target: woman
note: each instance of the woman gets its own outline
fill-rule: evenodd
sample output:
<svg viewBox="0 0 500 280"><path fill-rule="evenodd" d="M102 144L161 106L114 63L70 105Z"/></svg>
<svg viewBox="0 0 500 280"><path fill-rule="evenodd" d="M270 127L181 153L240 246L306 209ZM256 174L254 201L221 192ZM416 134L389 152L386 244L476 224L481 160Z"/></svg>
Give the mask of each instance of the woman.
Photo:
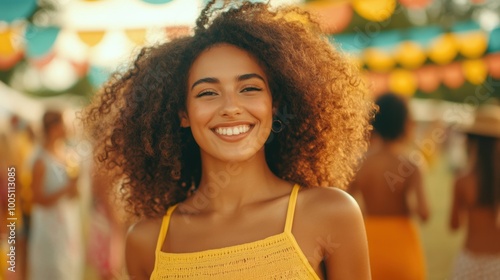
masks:
<svg viewBox="0 0 500 280"><path fill-rule="evenodd" d="M463 131L467 133L468 147L468 164L463 172L456 176L450 220L450 226L453 231L462 227L466 227L466 235L464 247L457 257L452 279L500 279L500 139L500 107L495 105L483 105L477 111L476 118L474 124Z"/></svg>
<svg viewBox="0 0 500 280"><path fill-rule="evenodd" d="M76 198L77 194L77 176L71 177L68 168L64 139L66 138L66 132L61 112L55 111L47 111L43 117L43 125L44 139L43 146L36 155L33 170L33 177L31 185L33 196L33 203L28 253L30 279L52 279L57 280L82 279L81 230L79 208Z"/></svg>
<svg viewBox="0 0 500 280"><path fill-rule="evenodd" d="M385 94L376 99L376 104L380 108L373 123L374 128L373 143L350 189L351 192L360 192L362 196L370 256L370 261L373 279L426 279L425 260L417 228L412 219L415 214L423 221L428 220L429 212L421 172L418 166L410 161L407 155L409 141L412 137L412 122L407 102L402 97L392 94ZM415 205L409 204L411 200L416 201Z"/></svg>
<svg viewBox="0 0 500 280"><path fill-rule="evenodd" d="M126 247L127 270L133 279L332 279L370 279L363 218L355 201L343 191L326 186L345 187L351 177L357 157L365 150L371 104L364 99L364 89L359 74L321 34L318 25L310 20L310 16L297 8L286 8L270 11L267 4L228 5L216 11L212 0L200 15L193 35L176 39L160 46L143 50L130 70L123 75L114 77L84 114L84 121L93 133L99 158L117 180L124 180L121 190L126 196L132 211L142 219L129 231Z"/></svg>

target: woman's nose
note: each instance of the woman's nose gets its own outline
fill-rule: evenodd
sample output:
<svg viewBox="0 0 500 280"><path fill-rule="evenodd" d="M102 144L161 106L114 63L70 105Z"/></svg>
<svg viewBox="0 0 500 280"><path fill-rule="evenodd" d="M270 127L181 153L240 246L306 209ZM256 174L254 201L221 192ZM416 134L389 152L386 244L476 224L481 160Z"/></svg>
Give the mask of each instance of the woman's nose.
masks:
<svg viewBox="0 0 500 280"><path fill-rule="evenodd" d="M230 94L226 94L224 98L223 103L221 106L220 115L223 116L233 116L238 115L241 113L242 109L239 102L237 95L232 93Z"/></svg>

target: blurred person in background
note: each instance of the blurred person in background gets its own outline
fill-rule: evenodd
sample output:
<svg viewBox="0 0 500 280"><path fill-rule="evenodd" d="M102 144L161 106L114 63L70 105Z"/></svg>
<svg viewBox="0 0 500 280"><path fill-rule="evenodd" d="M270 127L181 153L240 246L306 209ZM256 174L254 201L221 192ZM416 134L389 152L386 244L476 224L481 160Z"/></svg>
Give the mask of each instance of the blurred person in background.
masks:
<svg viewBox="0 0 500 280"><path fill-rule="evenodd" d="M69 280L82 278L81 219L79 210L77 182L78 176L74 166L69 166L67 160L67 152L65 144L66 130L62 113L58 111L47 111L43 116L43 131L44 135L42 147L36 152L32 175L31 187L33 195L33 202L30 234L28 248L29 270L29 279L52 280Z"/></svg>
<svg viewBox="0 0 500 280"><path fill-rule="evenodd" d="M14 166L16 169L16 214L19 232L16 236L16 254L17 252L16 264L17 268L16 273L19 279L25 279L27 270L27 245L30 227L31 203L32 194L30 188L32 172L31 173L32 160L32 156L36 146L35 135L30 123L16 114L13 114L10 119L11 130L8 139L12 157L9 166Z"/></svg>
<svg viewBox="0 0 500 280"><path fill-rule="evenodd" d="M350 187L350 192L361 200L364 212L367 235L368 239L372 279L377 280L396 279L400 280L409 279L426 279L426 274L425 260L417 227L412 218L415 213L423 222L429 218L429 211L426 197L424 190L422 175L419 166L409 160L407 154L408 148L413 136L413 123L406 100L394 94L388 93L377 98L376 103L379 107L379 111L376 115L373 123L374 129L371 146L362 165ZM414 203L410 203L412 198Z"/></svg>
<svg viewBox="0 0 500 280"><path fill-rule="evenodd" d="M11 159L11 151L7 137L7 133L3 131L0 131L0 170L3 170L0 173L0 221L7 221L8 199L8 173L7 171L10 165ZM7 254L9 253L9 247L8 243L9 229L3 224L0 228L0 279L12 279L12 277L7 278L9 272L8 272L7 268L9 267ZM11 276L14 273L10 273Z"/></svg>
<svg viewBox="0 0 500 280"><path fill-rule="evenodd" d="M2 168L6 173L8 168L14 179L14 184L15 188L11 188L8 194L7 183L2 191L6 194L2 196L2 211L7 211L7 204L3 204L7 202L8 195L15 200L15 206L11 216L9 212L9 218L15 218L16 223L15 238L15 242L6 246L15 245L15 273L11 273L7 272L6 279L25 279L26 275L27 265L26 257L27 257L26 247L29 229L29 212L26 211L30 205L29 197L30 191L30 187L27 181L30 177L31 172L28 167L29 157L33 150L34 144L34 137L33 132L27 121L13 112L8 118L8 127L2 135L0 157L2 161ZM6 176L5 180L9 179Z"/></svg>
<svg viewBox="0 0 500 280"><path fill-rule="evenodd" d="M467 136L468 165L456 177L454 187L453 200L450 219L450 227L453 231L465 226L466 235L463 247L456 259L452 279L500 279L500 106L488 104L480 106L477 110L474 123L463 130Z"/></svg>
<svg viewBox="0 0 500 280"><path fill-rule="evenodd" d="M90 211L90 219L87 256L89 266L93 269L97 278L95 279L105 280L120 279L118 275L121 275L124 263L124 241L126 230L124 223L123 213L120 212L119 207L109 192L109 188L113 183L108 176L106 176L99 172L94 172L92 179L92 201Z"/></svg>

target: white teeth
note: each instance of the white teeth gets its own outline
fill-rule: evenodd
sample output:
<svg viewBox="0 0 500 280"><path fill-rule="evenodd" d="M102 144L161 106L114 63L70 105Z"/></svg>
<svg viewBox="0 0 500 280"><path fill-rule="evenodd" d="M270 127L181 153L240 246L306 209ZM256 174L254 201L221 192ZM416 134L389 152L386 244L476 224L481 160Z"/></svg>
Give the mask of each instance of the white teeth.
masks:
<svg viewBox="0 0 500 280"><path fill-rule="evenodd" d="M219 127L215 129L216 134L232 136L233 135L237 135L248 132L250 128L250 126L248 125L238 125L240 126L228 127Z"/></svg>

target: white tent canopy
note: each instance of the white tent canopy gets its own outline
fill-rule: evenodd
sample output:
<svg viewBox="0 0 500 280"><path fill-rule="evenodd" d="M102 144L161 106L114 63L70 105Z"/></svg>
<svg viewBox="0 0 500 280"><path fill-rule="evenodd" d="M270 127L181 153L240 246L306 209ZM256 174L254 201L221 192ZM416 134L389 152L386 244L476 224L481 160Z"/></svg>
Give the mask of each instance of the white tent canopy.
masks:
<svg viewBox="0 0 500 280"><path fill-rule="evenodd" d="M44 111L44 104L41 102L27 96L9 87L2 82L0 82L0 111L2 114L2 118L8 115L17 114L22 118L28 121L36 121L40 119Z"/></svg>

